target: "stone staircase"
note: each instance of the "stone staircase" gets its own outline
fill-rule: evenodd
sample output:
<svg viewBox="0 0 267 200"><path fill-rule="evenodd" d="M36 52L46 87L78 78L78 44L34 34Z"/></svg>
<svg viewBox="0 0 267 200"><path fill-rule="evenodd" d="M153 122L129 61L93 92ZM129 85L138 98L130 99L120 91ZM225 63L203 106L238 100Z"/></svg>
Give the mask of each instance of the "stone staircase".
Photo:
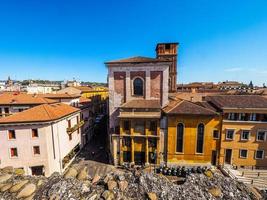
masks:
<svg viewBox="0 0 267 200"><path fill-rule="evenodd" d="M260 190L267 190L267 171L265 170L236 170L231 167L233 166L228 165L224 165L226 166L223 166L222 170L232 178L238 181L243 183L254 187Z"/></svg>

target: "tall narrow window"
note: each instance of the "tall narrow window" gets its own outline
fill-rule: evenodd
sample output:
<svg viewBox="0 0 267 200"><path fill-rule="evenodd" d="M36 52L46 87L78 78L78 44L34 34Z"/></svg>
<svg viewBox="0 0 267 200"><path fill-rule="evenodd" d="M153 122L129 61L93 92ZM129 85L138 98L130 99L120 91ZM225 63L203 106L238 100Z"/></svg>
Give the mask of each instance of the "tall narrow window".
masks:
<svg viewBox="0 0 267 200"><path fill-rule="evenodd" d="M134 89L133 93L134 95L143 96L143 80L140 78L136 78L135 80L134 78L133 85L133 89Z"/></svg>
<svg viewBox="0 0 267 200"><path fill-rule="evenodd" d="M181 123L180 122L177 126L177 131L176 146L176 152L183 152L183 145L184 129L184 125Z"/></svg>
<svg viewBox="0 0 267 200"><path fill-rule="evenodd" d="M197 147L196 151L197 150L196 152L199 153L203 153L204 136L204 126L203 124L199 124L197 130Z"/></svg>

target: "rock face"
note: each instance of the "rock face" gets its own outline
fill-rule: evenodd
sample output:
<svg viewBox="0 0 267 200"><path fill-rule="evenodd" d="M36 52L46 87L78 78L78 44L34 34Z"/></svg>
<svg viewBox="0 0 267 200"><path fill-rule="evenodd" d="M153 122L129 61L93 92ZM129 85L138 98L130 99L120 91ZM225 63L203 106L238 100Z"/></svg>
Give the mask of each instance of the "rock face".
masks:
<svg viewBox="0 0 267 200"><path fill-rule="evenodd" d="M138 200L146 199L155 200L176 199L187 200L191 199L206 200L228 199L237 200L248 200L253 199L252 195L244 184L239 183L229 178L224 176L218 171L213 173L195 174L188 175L185 183L178 185L177 177L168 177L139 170L125 170L119 169L109 172L105 175L97 175L92 179L88 177L87 170L82 167L67 172L64 176L55 173L48 178L41 176L28 176L16 175L14 171L8 170L3 172L0 168L0 200L13 200L18 199L28 200L32 199L37 200L41 199L52 200L95 200L99 199L110 200L127 200L125 199Z"/></svg>

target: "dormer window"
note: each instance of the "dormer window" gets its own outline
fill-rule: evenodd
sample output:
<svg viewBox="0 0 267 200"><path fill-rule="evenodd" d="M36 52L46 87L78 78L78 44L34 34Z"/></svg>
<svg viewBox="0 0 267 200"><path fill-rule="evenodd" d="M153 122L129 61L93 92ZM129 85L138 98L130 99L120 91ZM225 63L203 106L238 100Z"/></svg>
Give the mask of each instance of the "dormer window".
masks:
<svg viewBox="0 0 267 200"><path fill-rule="evenodd" d="M139 96L143 96L143 91L144 93L143 88L144 90L143 85L143 80L140 78L135 78L133 82L133 94Z"/></svg>

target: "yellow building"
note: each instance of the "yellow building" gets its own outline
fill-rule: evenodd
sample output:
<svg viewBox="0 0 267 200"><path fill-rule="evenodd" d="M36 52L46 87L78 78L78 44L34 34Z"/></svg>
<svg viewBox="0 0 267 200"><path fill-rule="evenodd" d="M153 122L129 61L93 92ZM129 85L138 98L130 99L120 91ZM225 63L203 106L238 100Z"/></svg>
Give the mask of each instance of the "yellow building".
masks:
<svg viewBox="0 0 267 200"><path fill-rule="evenodd" d="M172 100L168 105L168 106L163 109L165 114L167 117L167 129L166 160L168 164L187 165L209 165L211 164L216 165L218 162L218 158L220 142L220 129L221 127L219 114L213 110L189 101L183 100Z"/></svg>
<svg viewBox="0 0 267 200"><path fill-rule="evenodd" d="M160 150L160 130L159 121L161 113L160 105L159 101L155 100L133 100L126 103L121 106L119 115L120 123L119 137L120 141L119 154L119 164L130 163L140 165L155 163L159 163L158 153Z"/></svg>
<svg viewBox="0 0 267 200"><path fill-rule="evenodd" d="M206 100L213 104L220 112L223 117L222 122L220 153L220 157L219 164L222 165L228 164L243 168L267 168L267 143L266 139L267 133L267 99L260 96L252 95L228 95L226 96L219 96L207 97Z"/></svg>
<svg viewBox="0 0 267 200"><path fill-rule="evenodd" d="M75 94L79 94L83 97L88 98L90 98L94 96L100 96L102 101L107 99L109 94L108 93L108 88L104 87L97 87L81 86L77 86L75 87L67 87L61 90L60 90L56 92L60 94L62 93Z"/></svg>

